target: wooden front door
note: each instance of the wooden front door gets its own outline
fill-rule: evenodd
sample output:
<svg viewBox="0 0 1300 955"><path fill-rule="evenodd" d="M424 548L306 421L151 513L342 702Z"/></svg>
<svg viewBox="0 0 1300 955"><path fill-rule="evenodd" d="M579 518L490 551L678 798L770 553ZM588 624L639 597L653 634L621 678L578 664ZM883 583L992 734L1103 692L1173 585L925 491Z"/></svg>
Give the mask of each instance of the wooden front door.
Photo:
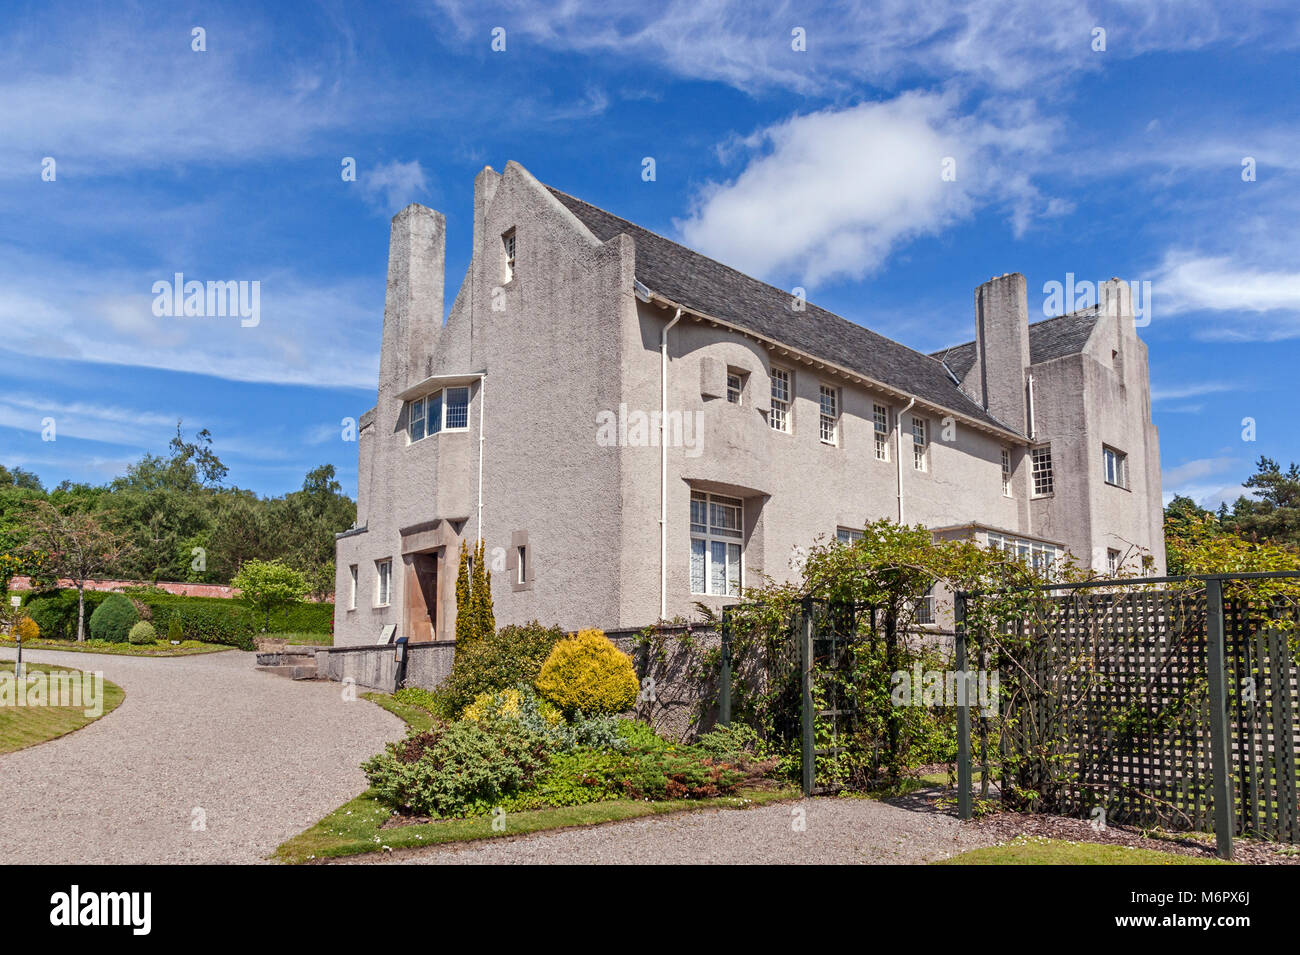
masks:
<svg viewBox="0 0 1300 955"><path fill-rule="evenodd" d="M436 639L438 558L436 553L413 554L407 566L406 606L407 634L411 642L427 642Z"/></svg>

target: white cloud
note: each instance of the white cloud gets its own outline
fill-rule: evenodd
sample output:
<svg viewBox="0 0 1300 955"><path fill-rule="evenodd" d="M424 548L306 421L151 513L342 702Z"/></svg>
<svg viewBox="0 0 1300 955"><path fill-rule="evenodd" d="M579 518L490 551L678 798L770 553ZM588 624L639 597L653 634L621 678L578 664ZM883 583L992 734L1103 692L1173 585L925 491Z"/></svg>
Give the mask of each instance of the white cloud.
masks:
<svg viewBox="0 0 1300 955"><path fill-rule="evenodd" d="M999 90L1054 84L1079 71L1101 71L1109 59L1122 59L1154 51L1182 51L1250 40L1269 48L1294 48L1299 40L1294 15L1284 0L1227 6L1208 0L1150 0L1141 4L1102 1L1082 6L1074 0L881 0L871 3L762 6L738 0L678 0L656 5L606 0L570 0L558 6L511 0L504 2L432 0L439 26L449 18L461 38L486 37L491 26L506 24L509 35L551 48L631 57L687 77L725 82L746 91L776 86L804 92L859 88L862 81L889 88L902 79L961 76ZM1092 29L1101 26L1108 30L1106 53L1092 52ZM795 26L806 29L807 52L794 52L790 36Z"/></svg>
<svg viewBox="0 0 1300 955"><path fill-rule="evenodd" d="M1210 394L1222 393L1236 390L1237 386L1224 382L1210 381L1168 386L1152 385L1150 398L1154 402L1173 400L1178 400Z"/></svg>
<svg viewBox="0 0 1300 955"><path fill-rule="evenodd" d="M403 163L395 161L378 165L368 172L363 169L359 177L363 192L368 200L391 215L407 205L427 197L430 190L426 174L418 159Z"/></svg>
<svg viewBox="0 0 1300 955"><path fill-rule="evenodd" d="M889 100L797 116L756 133L738 145L753 158L732 182L709 184L701 190L690 216L677 224L685 243L743 271L761 275L792 275L808 286L832 276L862 277L878 267L896 245L922 235L936 233L990 202L1004 203L1016 231L1022 231L1035 216L1060 214L1066 206L1041 197L1030 179L1031 160L1051 139L1052 124L1036 119L1025 104L1007 104L1011 123L959 114L955 95L913 91ZM955 181L943 180L943 162L955 160Z"/></svg>
<svg viewBox="0 0 1300 955"><path fill-rule="evenodd" d="M1243 467L1242 462L1232 457L1216 457L1191 460L1173 468L1164 470L1162 476L1162 484L1178 493L1187 493L1178 489L1212 475L1221 474Z"/></svg>
<svg viewBox="0 0 1300 955"><path fill-rule="evenodd" d="M174 318L153 316L151 287L156 280L172 281L173 265L148 271L97 270L0 247L0 326L5 328L4 347L32 358L48 357L126 366L139 366L210 375L230 380L373 389L378 376L378 348L383 312L382 288L354 280L315 281L283 270L266 270L256 274L186 275L186 279L261 281L260 324L243 328L238 318Z"/></svg>
<svg viewBox="0 0 1300 955"><path fill-rule="evenodd" d="M1265 269L1230 255L1207 256L1175 250L1168 253L1152 284L1160 313L1168 315L1203 312L1231 313L1226 321L1220 316L1198 328L1199 337L1215 340L1238 341L1277 340L1300 337L1300 271L1285 268Z"/></svg>

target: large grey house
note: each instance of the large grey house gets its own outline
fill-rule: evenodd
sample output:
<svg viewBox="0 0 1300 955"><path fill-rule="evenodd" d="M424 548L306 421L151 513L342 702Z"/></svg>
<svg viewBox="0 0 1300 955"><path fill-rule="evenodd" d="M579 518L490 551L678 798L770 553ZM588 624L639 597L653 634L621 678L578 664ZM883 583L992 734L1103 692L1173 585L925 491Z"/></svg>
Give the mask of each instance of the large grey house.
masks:
<svg viewBox="0 0 1300 955"><path fill-rule="evenodd" d="M1103 573L1147 553L1164 569L1158 440L1150 415L1146 346L1137 337L1127 285L1104 282L1097 307L1030 324L1025 278L1015 273L993 278L975 290L974 341L930 355L922 354L539 182L513 161L500 173L485 167L475 179L472 263L444 325L444 216L415 204L393 218L377 403L359 421L358 522L337 540L336 643L373 643L388 624L413 641L452 638L459 545L484 539L498 624L539 619L568 628L626 629L690 613L697 600L720 608L746 586L789 577L800 550L821 538L850 537L868 521L889 518L1012 549L1044 562L1069 555Z"/></svg>

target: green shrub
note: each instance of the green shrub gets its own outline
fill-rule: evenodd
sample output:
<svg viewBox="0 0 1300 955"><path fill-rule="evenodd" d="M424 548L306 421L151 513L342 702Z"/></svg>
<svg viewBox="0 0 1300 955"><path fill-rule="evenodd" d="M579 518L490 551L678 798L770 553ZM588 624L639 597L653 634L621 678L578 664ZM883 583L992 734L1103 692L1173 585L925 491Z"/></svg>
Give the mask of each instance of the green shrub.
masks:
<svg viewBox="0 0 1300 955"><path fill-rule="evenodd" d="M587 629L556 644L537 675L536 686L539 693L566 713L611 714L627 711L635 702L640 689L631 659L617 648L599 629Z"/></svg>
<svg viewBox="0 0 1300 955"><path fill-rule="evenodd" d="M142 620L132 626L128 635L129 642L134 645L150 645L157 642L157 634L151 622Z"/></svg>
<svg viewBox="0 0 1300 955"><path fill-rule="evenodd" d="M442 817L461 817L487 814L507 797L528 788L547 763L545 741L516 727L499 721L485 726L467 720L449 724L439 723L427 732L410 734L405 740L388 744L385 751L361 765L381 802L393 809L419 815Z"/></svg>
<svg viewBox="0 0 1300 955"><path fill-rule="evenodd" d="M139 616L130 599L120 594L113 593L109 595L96 609L90 618L89 625L90 637L108 642L119 643L127 641L131 627L139 620Z"/></svg>
<svg viewBox="0 0 1300 955"><path fill-rule="evenodd" d="M185 638L180 614L172 614L167 623L167 639L170 641L183 641Z"/></svg>
<svg viewBox="0 0 1300 955"><path fill-rule="evenodd" d="M77 635L78 602L76 589L69 588L61 590L32 592L24 596L24 605L27 612L38 625L44 639L75 640ZM109 594L103 592L85 591L86 634L89 638L89 620L95 610Z"/></svg>
<svg viewBox="0 0 1300 955"><path fill-rule="evenodd" d="M454 711L448 704L446 698L436 691L432 691L419 687L404 687L393 694L394 700L421 708L433 715L445 719L452 719L456 715Z"/></svg>
<svg viewBox="0 0 1300 955"><path fill-rule="evenodd" d="M458 714L479 695L523 685L532 686L552 649L565 635L559 627L545 627L536 621L527 624L507 626L462 645L457 644L452 671L436 692L452 715Z"/></svg>
<svg viewBox="0 0 1300 955"><path fill-rule="evenodd" d="M707 756L725 762L736 763L764 755L764 748L761 739L752 727L741 723L734 723L729 726L720 726L709 732L700 735L693 745L695 749Z"/></svg>

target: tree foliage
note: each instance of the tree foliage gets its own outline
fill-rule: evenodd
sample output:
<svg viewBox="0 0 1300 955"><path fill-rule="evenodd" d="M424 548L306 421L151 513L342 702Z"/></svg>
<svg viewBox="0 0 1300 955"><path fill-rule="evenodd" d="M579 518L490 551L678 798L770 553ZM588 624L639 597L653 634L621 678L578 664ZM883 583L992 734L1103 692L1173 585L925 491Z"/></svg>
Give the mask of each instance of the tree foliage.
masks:
<svg viewBox="0 0 1300 955"><path fill-rule="evenodd" d="M264 629L269 629L271 612L297 602L309 591L308 583L301 573L277 560L265 561L254 559L246 562L232 580L232 585L241 589L241 598L255 611L263 615L265 620Z"/></svg>

